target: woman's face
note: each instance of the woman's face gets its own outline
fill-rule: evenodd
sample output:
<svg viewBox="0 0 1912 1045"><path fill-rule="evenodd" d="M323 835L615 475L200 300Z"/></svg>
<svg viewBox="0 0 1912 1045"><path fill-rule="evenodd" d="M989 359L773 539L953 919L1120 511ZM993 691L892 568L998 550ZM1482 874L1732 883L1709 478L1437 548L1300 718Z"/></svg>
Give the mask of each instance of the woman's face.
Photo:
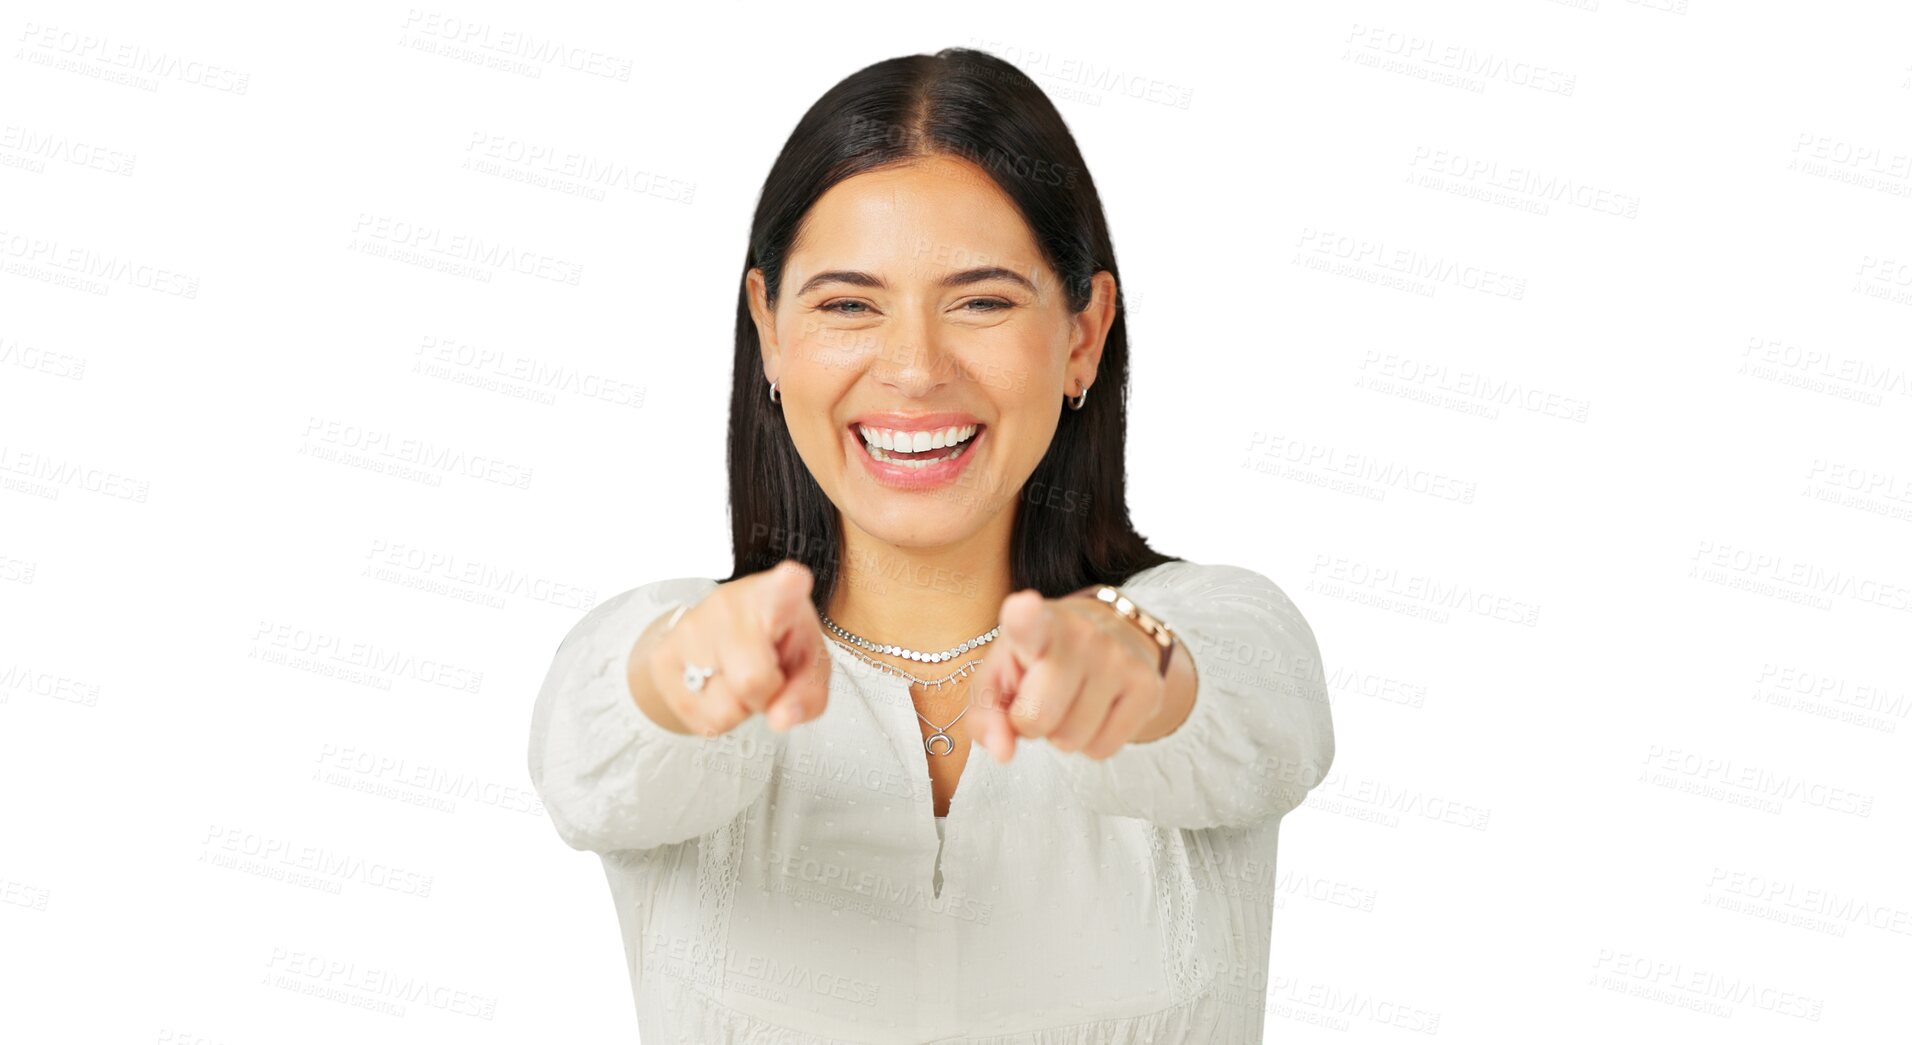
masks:
<svg viewBox="0 0 1912 1045"><path fill-rule="evenodd" d="M1062 288L1012 201L977 167L960 159L939 156L850 177L829 189L813 206L787 259L775 312L767 308L761 270L748 273L749 298L764 354L765 382L776 379L787 428L803 461L850 526L900 548L959 544L995 522L1005 539L1013 516L1004 516L1051 442L1066 396L1091 384L1114 312L1115 282L1106 270L1095 275L1093 301L1082 313L1070 313Z"/></svg>

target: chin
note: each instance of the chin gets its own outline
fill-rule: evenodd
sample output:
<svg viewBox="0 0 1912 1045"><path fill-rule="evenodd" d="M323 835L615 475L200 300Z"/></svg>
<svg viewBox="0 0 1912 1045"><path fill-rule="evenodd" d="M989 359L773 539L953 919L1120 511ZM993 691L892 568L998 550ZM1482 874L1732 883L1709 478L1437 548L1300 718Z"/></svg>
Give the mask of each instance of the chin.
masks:
<svg viewBox="0 0 1912 1045"><path fill-rule="evenodd" d="M913 496L905 503L880 503L885 500L904 500L892 494L874 492L860 498L861 503L844 512L844 517L864 533L887 544L902 548L933 548L959 543L981 530L988 519L973 514L969 506L950 503L948 498Z"/></svg>

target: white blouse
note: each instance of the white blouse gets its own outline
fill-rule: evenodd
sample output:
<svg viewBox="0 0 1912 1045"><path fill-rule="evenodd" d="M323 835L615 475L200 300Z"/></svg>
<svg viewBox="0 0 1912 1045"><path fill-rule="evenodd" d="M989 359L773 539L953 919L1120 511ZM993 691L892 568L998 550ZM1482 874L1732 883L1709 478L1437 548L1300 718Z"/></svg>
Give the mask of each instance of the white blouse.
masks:
<svg viewBox="0 0 1912 1045"><path fill-rule="evenodd" d="M828 708L817 718L779 734L758 714L718 738L670 733L645 715L630 695L624 669L637 634L673 605L698 601L718 585L708 577L655 581L610 598L587 613L562 640L537 699L530 728L529 773L564 843L600 854L622 931L642 1041L688 1045L985 1042L1003 1045L1242 1043L1262 1041L1278 822L1328 770L1335 746L1315 636L1292 601L1273 582L1247 569L1175 560L1137 573L1121 587L1181 637L1196 665L1199 689L1188 719L1173 733L1098 761L1024 738L1007 765L973 747L945 818L935 818L923 738L905 680L874 670L832 642Z"/></svg>

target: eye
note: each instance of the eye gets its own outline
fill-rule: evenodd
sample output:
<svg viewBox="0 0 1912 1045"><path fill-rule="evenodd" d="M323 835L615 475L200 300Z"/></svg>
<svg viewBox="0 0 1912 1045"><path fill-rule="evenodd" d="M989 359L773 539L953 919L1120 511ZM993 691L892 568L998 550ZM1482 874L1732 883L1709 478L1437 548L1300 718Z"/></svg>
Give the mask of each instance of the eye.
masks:
<svg viewBox="0 0 1912 1045"><path fill-rule="evenodd" d="M818 306L818 310L832 312L842 315L862 315L870 311L867 305L863 302L851 299L839 299ZM840 306L857 306L859 310L855 311L839 307Z"/></svg>
<svg viewBox="0 0 1912 1045"><path fill-rule="evenodd" d="M973 311L988 312L1001 311L1015 307L1014 303L999 299L978 298L965 302L965 306L985 305L990 307Z"/></svg>

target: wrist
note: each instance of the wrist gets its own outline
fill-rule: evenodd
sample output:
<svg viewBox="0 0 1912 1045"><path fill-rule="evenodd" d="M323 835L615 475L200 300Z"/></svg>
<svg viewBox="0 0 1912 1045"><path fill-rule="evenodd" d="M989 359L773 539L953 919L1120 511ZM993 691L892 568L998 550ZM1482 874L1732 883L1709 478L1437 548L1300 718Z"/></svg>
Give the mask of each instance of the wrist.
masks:
<svg viewBox="0 0 1912 1045"><path fill-rule="evenodd" d="M1139 606L1121 589L1111 585L1098 585L1090 589L1091 596L1111 612L1124 619L1146 642L1159 677L1167 679L1176 645L1176 635L1166 624Z"/></svg>
<svg viewBox="0 0 1912 1045"><path fill-rule="evenodd" d="M1145 743L1166 737L1181 729L1192 713L1196 702L1198 685L1191 655L1186 645L1177 638L1165 684L1163 705L1156 715L1140 729L1131 743Z"/></svg>
<svg viewBox="0 0 1912 1045"><path fill-rule="evenodd" d="M627 687L634 702L642 713L659 727L669 732L692 736L696 732L680 719L663 699L661 690L652 672L653 663L663 640L663 633L669 629L666 620L675 623L674 618L682 612L680 607L654 619L633 644L626 666Z"/></svg>
<svg viewBox="0 0 1912 1045"><path fill-rule="evenodd" d="M1163 706L1138 731L1128 743L1139 744L1162 739L1178 731L1192 714L1197 695L1198 682L1192 652L1166 624L1161 625L1169 640L1166 670L1161 672L1164 684ZM1111 633L1121 636L1120 641L1130 645L1142 658L1158 665L1162 648L1151 634L1133 620L1126 619ZM1093 584L1069 593L1064 599L1084 599L1100 603L1098 613L1110 617L1122 617L1115 606L1096 597L1103 585Z"/></svg>

